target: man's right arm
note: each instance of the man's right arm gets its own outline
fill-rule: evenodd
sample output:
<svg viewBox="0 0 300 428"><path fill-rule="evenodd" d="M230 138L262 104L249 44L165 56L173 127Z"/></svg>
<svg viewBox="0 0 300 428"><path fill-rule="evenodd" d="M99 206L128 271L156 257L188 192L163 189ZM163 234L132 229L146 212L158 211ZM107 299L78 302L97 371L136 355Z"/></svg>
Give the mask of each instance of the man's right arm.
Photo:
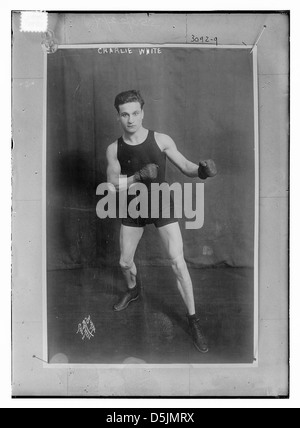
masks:
<svg viewBox="0 0 300 428"><path fill-rule="evenodd" d="M112 143L107 149L106 154L108 164L107 169L107 182L113 184L117 191L126 190L133 182L133 177L128 178L121 175L121 167L117 155L117 142Z"/></svg>

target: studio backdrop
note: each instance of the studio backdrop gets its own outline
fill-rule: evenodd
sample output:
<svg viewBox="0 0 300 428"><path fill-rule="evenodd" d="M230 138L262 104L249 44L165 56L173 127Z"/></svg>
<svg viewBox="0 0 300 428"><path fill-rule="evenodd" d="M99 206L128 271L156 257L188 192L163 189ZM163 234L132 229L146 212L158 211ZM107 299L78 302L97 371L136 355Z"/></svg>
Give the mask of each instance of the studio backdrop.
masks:
<svg viewBox="0 0 300 428"><path fill-rule="evenodd" d="M46 198L46 223L48 360L52 362L91 363L121 363L133 358L148 363L253 363L256 357L255 340L257 303L255 299L255 269L257 257L257 164L258 154L255 62L249 48L192 45L132 46L101 46L63 46L47 57ZM144 291L142 304L119 316L113 316L112 305L125 287L119 266L120 251L119 246L121 219L97 217L96 208L101 196L96 194L97 186L107 181L106 148L122 134L114 104L115 95L131 89L139 89L145 101L143 124L145 128L169 135L186 158L196 163L203 159L214 159L219 174L204 183L204 221L201 229L186 229L186 218L179 219L184 245L184 253L193 278L196 303L206 317L207 330L213 350L204 358L192 352L183 318L184 314L174 286L174 280L167 267L170 263L153 225L148 227L137 249L136 260ZM199 183L199 180L186 177L167 161L167 183ZM199 202L194 191L190 201L194 209Z"/></svg>
<svg viewBox="0 0 300 428"><path fill-rule="evenodd" d="M96 207L99 197L95 195L98 184L106 181L106 148L121 135L113 100L119 92L131 89L139 89L145 100L144 127L172 136L179 149L187 158L197 163L201 159L213 158L218 168L218 177L205 184L205 214L203 227L199 230L187 230L182 226L186 260L195 267L212 266L254 267L255 163L253 69L253 60L247 49L217 48L188 47L137 48L80 48L60 49L54 54L48 56L47 82L47 257L49 270L118 265L119 255L119 234L120 222L112 219L99 219L96 214ZM147 238L140 246L137 257L140 264L160 265L166 263L162 249L153 233L147 233ZM177 182L182 183L186 179L169 163L166 175L169 183Z"/></svg>

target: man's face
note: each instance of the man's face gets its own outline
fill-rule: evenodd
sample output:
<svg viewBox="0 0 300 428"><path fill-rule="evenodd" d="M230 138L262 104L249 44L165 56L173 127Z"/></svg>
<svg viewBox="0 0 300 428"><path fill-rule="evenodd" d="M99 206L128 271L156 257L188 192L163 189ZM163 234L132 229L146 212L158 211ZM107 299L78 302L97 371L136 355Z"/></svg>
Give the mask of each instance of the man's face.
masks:
<svg viewBox="0 0 300 428"><path fill-rule="evenodd" d="M130 103L123 104L119 106L119 120L124 131L131 134L137 132L141 128L144 115L144 113L139 102L128 102Z"/></svg>

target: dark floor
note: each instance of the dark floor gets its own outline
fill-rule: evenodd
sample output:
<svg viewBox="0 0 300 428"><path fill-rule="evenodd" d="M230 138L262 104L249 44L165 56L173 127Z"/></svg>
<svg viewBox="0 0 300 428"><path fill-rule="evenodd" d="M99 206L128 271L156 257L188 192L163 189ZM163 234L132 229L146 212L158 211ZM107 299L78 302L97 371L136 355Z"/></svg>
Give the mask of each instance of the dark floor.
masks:
<svg viewBox="0 0 300 428"><path fill-rule="evenodd" d="M119 269L89 269L52 271L48 273L48 339L49 361L53 363L98 364L146 363L151 364L208 364L253 363L253 273L252 269L236 268L190 269L193 282L197 308L202 317L204 329L209 342L210 352L202 355L194 348L188 332L184 306L176 287L172 271L166 267L140 267L139 278L141 286L141 299L133 303L124 311L116 313L111 308L125 288L123 279ZM89 315L96 329L94 337L82 339L81 333L77 333L78 325Z"/></svg>

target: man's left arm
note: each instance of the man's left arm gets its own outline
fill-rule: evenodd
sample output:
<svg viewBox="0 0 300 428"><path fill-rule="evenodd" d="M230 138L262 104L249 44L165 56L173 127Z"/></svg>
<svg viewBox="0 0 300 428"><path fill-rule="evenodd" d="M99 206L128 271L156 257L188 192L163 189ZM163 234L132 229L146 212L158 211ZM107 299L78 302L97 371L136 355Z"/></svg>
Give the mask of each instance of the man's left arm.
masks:
<svg viewBox="0 0 300 428"><path fill-rule="evenodd" d="M214 161L210 159L200 161L198 165L190 161L183 156L178 150L175 143L172 138L167 135L163 134L156 133L155 137L159 146L160 146L161 150L165 152L169 160L185 175L189 177L194 178L198 177L203 180L209 177L214 177L217 173L216 167Z"/></svg>

